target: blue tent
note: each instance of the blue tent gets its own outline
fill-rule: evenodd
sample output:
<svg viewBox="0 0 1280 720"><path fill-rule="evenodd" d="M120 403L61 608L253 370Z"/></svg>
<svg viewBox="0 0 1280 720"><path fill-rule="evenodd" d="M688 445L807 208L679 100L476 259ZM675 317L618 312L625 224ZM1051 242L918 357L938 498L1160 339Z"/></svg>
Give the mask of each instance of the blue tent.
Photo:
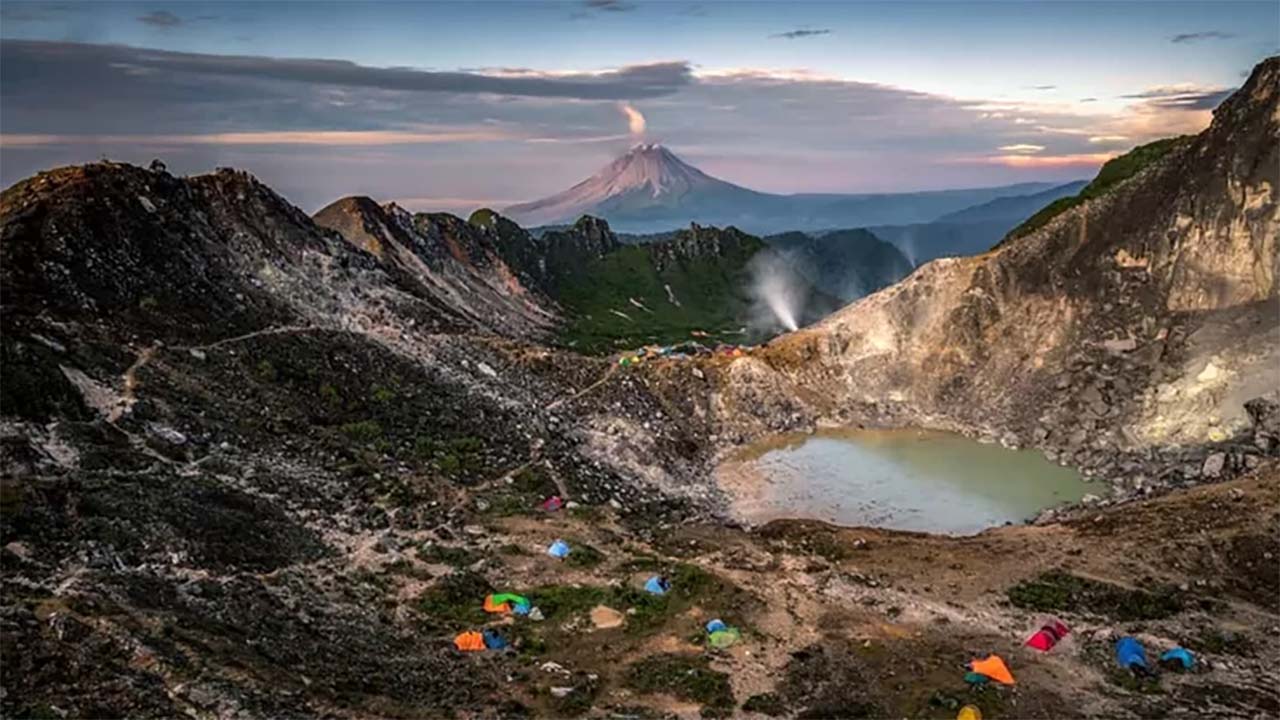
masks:
<svg viewBox="0 0 1280 720"><path fill-rule="evenodd" d="M1118 663L1122 668L1129 669L1139 668L1146 671L1148 667L1144 648L1136 639L1130 636L1125 636L1118 640L1116 646L1116 658Z"/></svg>
<svg viewBox="0 0 1280 720"><path fill-rule="evenodd" d="M502 636L492 629L486 629L482 632L485 645L488 649L495 650L500 650L505 648L509 645Z"/></svg>
<svg viewBox="0 0 1280 720"><path fill-rule="evenodd" d="M1189 670L1193 668L1195 664L1194 656L1187 650L1179 646L1171 649L1167 651L1160 656L1160 660L1161 664L1172 664L1176 666L1180 666L1182 670Z"/></svg>
<svg viewBox="0 0 1280 720"><path fill-rule="evenodd" d="M670 582L664 577L655 575L647 580L643 588L648 592L655 595L663 595L670 590Z"/></svg>
<svg viewBox="0 0 1280 720"><path fill-rule="evenodd" d="M721 620L717 618L710 621L706 624L706 631L709 633L713 633L719 631L727 630L728 626Z"/></svg>
<svg viewBox="0 0 1280 720"><path fill-rule="evenodd" d="M547 553L553 557L560 558L566 558L570 553L570 547L563 539L557 539L549 546Z"/></svg>

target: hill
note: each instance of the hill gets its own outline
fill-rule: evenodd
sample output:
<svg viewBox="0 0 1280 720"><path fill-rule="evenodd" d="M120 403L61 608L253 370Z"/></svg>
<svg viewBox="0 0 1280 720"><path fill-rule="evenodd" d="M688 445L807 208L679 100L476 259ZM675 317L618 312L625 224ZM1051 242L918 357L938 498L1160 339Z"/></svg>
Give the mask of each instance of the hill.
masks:
<svg viewBox="0 0 1280 720"><path fill-rule="evenodd" d="M816 236L795 232L768 236L765 241L779 252L820 290L846 302L865 296L906 277L914 267L909 259L893 245L883 241L867 230L854 229L830 232Z"/></svg>
<svg viewBox="0 0 1280 720"><path fill-rule="evenodd" d="M1035 193L1003 197L944 215L933 222L904 225L878 226L870 228L873 233L901 249L917 266L940 257L953 257L979 254L992 248L1014 228L1053 203L1079 192L1085 183L1081 181L1057 186Z"/></svg>

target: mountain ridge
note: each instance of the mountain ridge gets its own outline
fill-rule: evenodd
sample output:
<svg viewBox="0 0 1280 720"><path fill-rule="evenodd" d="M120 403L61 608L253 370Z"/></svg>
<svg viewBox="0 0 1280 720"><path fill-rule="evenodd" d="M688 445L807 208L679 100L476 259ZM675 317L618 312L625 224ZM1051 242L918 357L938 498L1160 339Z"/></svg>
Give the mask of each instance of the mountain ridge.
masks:
<svg viewBox="0 0 1280 720"><path fill-rule="evenodd" d="M1022 183L992 188L974 188L906 193L837 194L823 193L772 194L753 190L712 176L685 162L663 145L648 143L637 145L583 181L566 190L538 200L508 206L501 211L524 226L532 227L573 223L581 214L603 217L619 232L643 233L670 230L694 222L705 225L732 226L759 235L797 230L806 231L930 221L941 215L1004 196L1033 193L1048 189L1053 183Z"/></svg>

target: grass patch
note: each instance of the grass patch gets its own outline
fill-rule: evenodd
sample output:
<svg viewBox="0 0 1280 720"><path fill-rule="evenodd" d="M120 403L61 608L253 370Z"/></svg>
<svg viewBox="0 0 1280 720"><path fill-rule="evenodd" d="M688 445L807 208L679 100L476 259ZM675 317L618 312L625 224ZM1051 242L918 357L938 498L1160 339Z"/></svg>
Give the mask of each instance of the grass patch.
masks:
<svg viewBox="0 0 1280 720"><path fill-rule="evenodd" d="M425 591L419 598L418 608L436 625L453 629L481 624L487 619L483 608L484 597L492 591L492 587L483 576L473 572L461 571L444 577L434 586Z"/></svg>
<svg viewBox="0 0 1280 720"><path fill-rule="evenodd" d="M756 254L767 247L762 240L730 229L698 231L720 233L719 254L701 253L690 259L674 245L691 232L683 229L672 242L620 247L600 257L587 258L579 271L565 273L555 282L556 297L571 313L559 341L584 352L606 353L620 347L633 347L651 342L670 344L691 339L691 332L727 333L738 330L750 302L746 292L749 285L747 263ZM667 286L680 305L673 304L668 297ZM645 307L635 307L632 298Z"/></svg>
<svg viewBox="0 0 1280 720"><path fill-rule="evenodd" d="M1096 177L1075 196L1060 198L1039 211L1008 233L1002 242L1027 235L1043 227L1058 215L1091 199L1101 196L1120 183L1130 178L1190 140L1189 135L1160 140L1136 147L1124 155L1114 158L1103 165Z"/></svg>
<svg viewBox="0 0 1280 720"><path fill-rule="evenodd" d="M550 474L544 467L532 466L521 470L511 478L512 483L502 485L495 491L480 497L488 506L483 512L488 515L499 517L533 514L547 498L558 494L558 488Z"/></svg>
<svg viewBox="0 0 1280 720"><path fill-rule="evenodd" d="M590 568L598 566L607 557L596 548L584 542L568 540L571 550L570 554L565 559L565 563L571 567L580 568Z"/></svg>
<svg viewBox="0 0 1280 720"><path fill-rule="evenodd" d="M642 659L629 667L625 680L626 686L640 692L671 695L680 699L703 704L703 716L731 712L735 704L728 675L711 669L707 656L692 655L662 654Z"/></svg>
<svg viewBox="0 0 1280 720"><path fill-rule="evenodd" d="M372 443L382 438L383 434L381 425L373 419L355 422L345 423L338 428L340 432L354 442L363 443Z"/></svg>
<svg viewBox="0 0 1280 720"><path fill-rule="evenodd" d="M414 454L419 460L432 463L444 474L454 476L477 471L482 465L480 454L484 449L484 441L474 436L462 436L444 440L422 436L414 439Z"/></svg>
<svg viewBox="0 0 1280 720"><path fill-rule="evenodd" d="M547 620L563 619L575 614L585 612L598 605L608 603L612 598L612 591L608 588L593 586L559 586L554 585L540 587L526 593L533 605L541 609Z"/></svg>
<svg viewBox="0 0 1280 720"><path fill-rule="evenodd" d="M1013 605L1027 610L1050 611L1087 612L1122 621L1155 620L1169 617L1183 610L1182 597L1175 588L1163 588L1156 592L1126 589L1112 584L1087 579L1058 571L1052 571L1009 588L1006 594Z"/></svg>
<svg viewBox="0 0 1280 720"><path fill-rule="evenodd" d="M645 635L665 626L668 621L695 606L701 607L709 616L721 616L727 623L741 627L749 605L758 601L755 597L732 584L693 565L679 563L666 574L673 588L665 595L653 595L631 584L614 587L592 586L542 586L527 593L534 605L540 608L548 619L562 619L585 612L598 605L605 605L627 613L625 632L632 635ZM705 633L699 627L694 638L697 642L705 639Z"/></svg>

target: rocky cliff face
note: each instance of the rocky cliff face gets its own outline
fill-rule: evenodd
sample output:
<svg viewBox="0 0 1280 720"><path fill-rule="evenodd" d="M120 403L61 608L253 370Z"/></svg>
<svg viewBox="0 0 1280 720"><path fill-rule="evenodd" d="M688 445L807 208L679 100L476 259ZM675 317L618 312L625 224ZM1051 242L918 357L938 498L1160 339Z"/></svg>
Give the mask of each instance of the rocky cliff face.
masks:
<svg viewBox="0 0 1280 720"><path fill-rule="evenodd" d="M411 214L393 203L384 208L365 196L341 199L317 212L314 219L317 224L335 231L354 245L372 254L395 281L423 297L429 298L465 319L470 326L510 337L545 338L557 320L556 307L535 285L530 285L528 274L523 279L504 256L503 249L521 243L532 244L532 240L521 229L498 228L495 222L472 224L448 214ZM517 237L506 243L497 242L501 229Z"/></svg>
<svg viewBox="0 0 1280 720"><path fill-rule="evenodd" d="M1243 402L1274 389L1280 321L1277 315L1277 186L1280 181L1278 102L1280 59L1260 64L1243 88L1217 110L1211 128L1112 191L1060 215L1043 228L980 257L941 260L925 265L904 281L840 311L818 325L772 344L769 351L732 368L717 399L728 417L751 417L753 407L767 408L765 424L813 421L919 423L980 433L1017 445L1037 444L1063 460L1111 477L1138 477L1136 461L1116 460L1130 453L1147 458L1156 448L1213 446L1222 455L1204 466L1171 453L1165 468L1173 477L1190 478L1253 461L1249 419Z"/></svg>

